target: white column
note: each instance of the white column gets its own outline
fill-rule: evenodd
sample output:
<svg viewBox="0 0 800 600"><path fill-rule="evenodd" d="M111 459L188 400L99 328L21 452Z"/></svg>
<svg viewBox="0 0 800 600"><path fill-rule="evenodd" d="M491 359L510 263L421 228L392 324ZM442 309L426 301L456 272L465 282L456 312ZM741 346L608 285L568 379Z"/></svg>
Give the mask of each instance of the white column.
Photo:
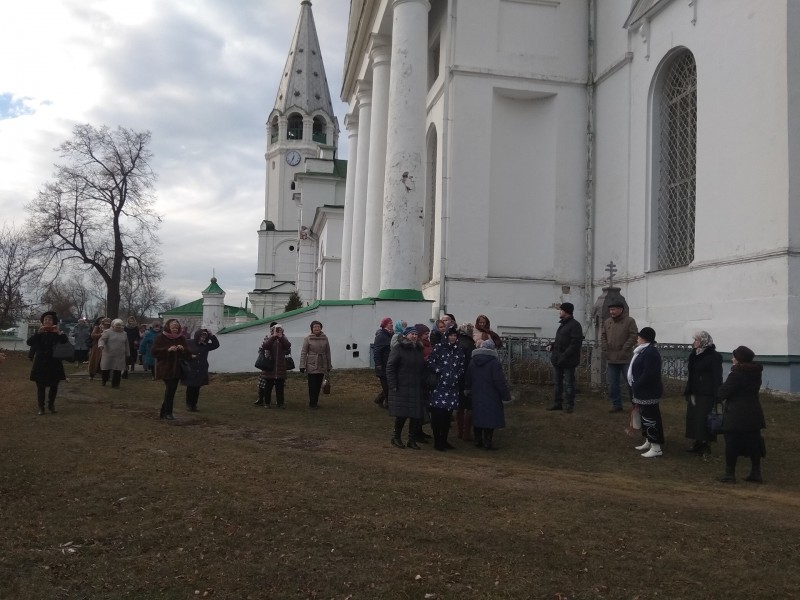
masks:
<svg viewBox="0 0 800 600"><path fill-rule="evenodd" d="M425 145L425 103L427 84L428 13L430 6L429 0L393 0L392 48L385 180L380 298L389 299L422 299L421 285L424 271L423 258L423 237L425 178L424 167Z"/></svg>
<svg viewBox="0 0 800 600"><path fill-rule="evenodd" d="M369 141L371 122L371 85L359 82L356 94L359 112L357 160L355 180L352 240L352 247L350 259L350 300L362 299L363 262L364 256L364 236L366 216L366 202L368 175L369 153Z"/></svg>
<svg viewBox="0 0 800 600"><path fill-rule="evenodd" d="M370 133L370 157L368 175L364 253L364 264L362 288L364 297L377 297L380 290L380 278L382 243L385 165L389 98L391 46L388 39L377 35L372 41L370 56L372 63L372 113Z"/></svg>
<svg viewBox="0 0 800 600"><path fill-rule="evenodd" d="M354 205L355 176L357 165L358 131L358 118L349 113L345 117L344 121L348 134L348 158L343 225L340 283L339 299L345 300L350 299L350 263L352 239Z"/></svg>

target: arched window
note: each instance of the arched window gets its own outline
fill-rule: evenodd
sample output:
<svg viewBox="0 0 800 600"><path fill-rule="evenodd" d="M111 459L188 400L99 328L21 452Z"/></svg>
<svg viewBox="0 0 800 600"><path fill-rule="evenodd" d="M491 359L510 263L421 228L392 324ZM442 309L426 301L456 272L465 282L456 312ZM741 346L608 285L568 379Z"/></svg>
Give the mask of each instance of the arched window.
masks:
<svg viewBox="0 0 800 600"><path fill-rule="evenodd" d="M326 122L324 118L320 116L315 116L313 119L313 130L312 137L313 141L323 144L327 144L326 127Z"/></svg>
<svg viewBox="0 0 800 600"><path fill-rule="evenodd" d="M655 191L657 199L657 229L656 252L658 269L667 269L690 264L694 260L695 240L697 109L697 74L695 61L691 51L683 50L671 58L661 71L659 76L661 80L655 90L654 105L654 157Z"/></svg>
<svg viewBox="0 0 800 600"><path fill-rule="evenodd" d="M303 116L297 113L293 113L288 117L287 124L287 139L292 140L302 140L303 136Z"/></svg>

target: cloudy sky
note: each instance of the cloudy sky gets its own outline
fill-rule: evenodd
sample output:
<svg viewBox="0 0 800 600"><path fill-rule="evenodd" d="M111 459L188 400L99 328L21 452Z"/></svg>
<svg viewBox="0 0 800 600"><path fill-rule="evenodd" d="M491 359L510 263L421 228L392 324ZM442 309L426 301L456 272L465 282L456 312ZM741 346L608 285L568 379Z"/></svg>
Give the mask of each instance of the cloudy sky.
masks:
<svg viewBox="0 0 800 600"><path fill-rule="evenodd" d="M194 300L208 283L213 268L230 304L240 305L253 287L257 260L257 229L264 217L264 183L265 121L272 107L300 9L300 0L32 0L6 3L0 23L0 222L22 224L26 217L24 206L53 175L53 163L59 160L53 149L68 138L75 123L152 131L158 212L165 218L159 232L165 275L162 286L183 302ZM313 12L337 118L342 128L346 108L339 100L349 0L313 0ZM347 158L347 147L340 147L339 157Z"/></svg>

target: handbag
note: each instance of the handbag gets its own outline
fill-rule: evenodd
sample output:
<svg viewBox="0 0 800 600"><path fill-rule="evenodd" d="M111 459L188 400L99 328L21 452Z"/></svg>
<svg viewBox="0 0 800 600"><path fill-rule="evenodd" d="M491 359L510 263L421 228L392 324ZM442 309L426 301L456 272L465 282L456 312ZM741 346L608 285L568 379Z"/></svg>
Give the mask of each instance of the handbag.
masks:
<svg viewBox="0 0 800 600"><path fill-rule="evenodd" d="M723 419L723 414L718 411L718 404L714 403L713 411L706 416L706 426L709 433L715 435L722 433Z"/></svg>
<svg viewBox="0 0 800 600"><path fill-rule="evenodd" d="M260 348L258 354L257 358L254 365L256 369L263 370L269 369L271 360L269 351L265 350L264 348Z"/></svg>
<svg viewBox="0 0 800 600"><path fill-rule="evenodd" d="M57 344L53 347L53 351L52 355L54 359L72 361L74 360L75 349L72 343L68 342L61 342Z"/></svg>
<svg viewBox="0 0 800 600"><path fill-rule="evenodd" d="M291 355L292 354L286 354L285 357L285 361L286 369L290 371L295 369L295 363Z"/></svg>
<svg viewBox="0 0 800 600"><path fill-rule="evenodd" d="M322 386L322 393L325 395L329 395L331 392L331 387L329 378L326 376L323 381Z"/></svg>
<svg viewBox="0 0 800 600"><path fill-rule="evenodd" d="M639 405L634 404L631 410L630 415L630 428L637 430L641 430L642 426L641 418L641 414L639 409Z"/></svg>
<svg viewBox="0 0 800 600"><path fill-rule="evenodd" d="M424 387L431 390L436 388L438 383L439 375L430 367L426 366L424 375L423 380Z"/></svg>

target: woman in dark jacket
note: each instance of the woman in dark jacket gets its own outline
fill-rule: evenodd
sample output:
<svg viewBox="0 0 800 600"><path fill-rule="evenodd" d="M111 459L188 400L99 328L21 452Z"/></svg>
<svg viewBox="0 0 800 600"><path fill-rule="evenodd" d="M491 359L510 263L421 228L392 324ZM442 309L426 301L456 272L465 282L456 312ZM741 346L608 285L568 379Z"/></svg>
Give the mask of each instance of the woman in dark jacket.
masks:
<svg viewBox="0 0 800 600"><path fill-rule="evenodd" d="M761 458L766 454L764 442L760 430L766 427L763 411L759 398L759 391L762 381L762 365L753 361L755 356L752 350L744 346L739 346L733 352L731 372L719 390L719 399L724 400L723 429L726 446L726 465L725 474L718 480L728 483L735 483L735 469L738 456L748 456L751 461L751 472L744 480L762 484L761 467Z"/></svg>
<svg viewBox="0 0 800 600"><path fill-rule="evenodd" d="M492 338L482 341L481 346L473 351L466 378L466 388L469 392L472 400L472 413L474 430L475 446L484 448L488 450L494 450L493 441L493 430L505 427L504 410L503 403L511 400L510 392Z"/></svg>
<svg viewBox="0 0 800 600"><path fill-rule="evenodd" d="M174 398L182 373L181 362L190 358L188 344L181 332L181 325L177 319L170 319L165 323L163 332L155 338L151 352L156 361L155 366L155 378L163 380L165 384L165 393L160 412L160 419L174 420L173 411Z"/></svg>
<svg viewBox="0 0 800 600"><path fill-rule="evenodd" d="M663 422L660 411L659 402L663 392L663 387L661 377L661 356L655 346L656 331L649 327L643 327L637 337L637 344L628 371L628 380L632 390L634 404L638 406L642 424L642 435L645 439L644 443L634 448L644 452L641 456L647 458L662 456L662 446L664 442Z"/></svg>
<svg viewBox="0 0 800 600"><path fill-rule="evenodd" d="M123 379L128 377L127 372L134 370L137 359L138 348L140 341L140 332L139 325L135 317L131 315L127 319L124 331L127 337L129 348L129 353L127 356L126 370L122 375Z"/></svg>
<svg viewBox="0 0 800 600"><path fill-rule="evenodd" d="M56 412L54 404L57 395L59 382L66 379L62 361L53 357L53 349L57 344L69 342L67 336L59 330L56 312L49 311L42 314L40 321L42 325L37 332L28 339L27 343L33 353L33 363L29 380L36 382L37 391L38 415L44 415L45 391L49 387L48 402L48 410L52 413Z"/></svg>
<svg viewBox="0 0 800 600"><path fill-rule="evenodd" d="M373 359L375 367L375 373L379 380L381 387L381 391L374 399L375 404L384 408L388 408L388 400L389 390L385 372L388 359L391 349L392 336L394 324L392 318L386 317L381 320L380 327L375 334L373 346Z"/></svg>
<svg viewBox="0 0 800 600"><path fill-rule="evenodd" d="M685 433L686 437L695 441L688 452L704 455L710 453L709 442L716 441L716 435L710 433L706 425L707 416L713 409L717 401L718 390L722 383L722 357L716 350L711 336L705 331L698 331L693 338L693 349L688 358L688 377L684 394L686 401L686 426Z"/></svg>
<svg viewBox="0 0 800 600"><path fill-rule="evenodd" d="M216 337L207 329L201 329L194 333L193 339L188 341L187 345L191 356L185 363L187 368L183 375L183 382L186 386L186 404L189 411L196 412L201 387L209 384L209 372L208 353L218 348L220 344Z"/></svg>
<svg viewBox="0 0 800 600"><path fill-rule="evenodd" d="M463 386L463 379L465 371L465 354L459 344L459 330L455 327L451 327L447 330L446 341L435 346L428 360L428 366L438 377L436 385L430 395L429 402L431 417L431 427L434 439L434 449L441 451L455 449L447 440L453 410L459 406L459 401Z"/></svg>
<svg viewBox="0 0 800 600"><path fill-rule="evenodd" d="M401 438L406 419L410 419L407 448L417 449L416 436L424 417L423 392L423 379L425 367L422 345L418 340L418 335L415 327L407 327L399 337L397 343L390 353L386 365L386 377L389 390L389 415L394 418L394 429L391 444L398 448L405 448Z"/></svg>
<svg viewBox="0 0 800 600"><path fill-rule="evenodd" d="M286 356L291 350L291 343L285 336L282 326L276 323L271 329L271 333L264 341L261 346L269 355L269 368L261 372L259 380L259 396L256 405L263 405L267 408L271 408L272 389L274 388L276 392L277 407L283 409L285 405L284 389L287 375Z"/></svg>

